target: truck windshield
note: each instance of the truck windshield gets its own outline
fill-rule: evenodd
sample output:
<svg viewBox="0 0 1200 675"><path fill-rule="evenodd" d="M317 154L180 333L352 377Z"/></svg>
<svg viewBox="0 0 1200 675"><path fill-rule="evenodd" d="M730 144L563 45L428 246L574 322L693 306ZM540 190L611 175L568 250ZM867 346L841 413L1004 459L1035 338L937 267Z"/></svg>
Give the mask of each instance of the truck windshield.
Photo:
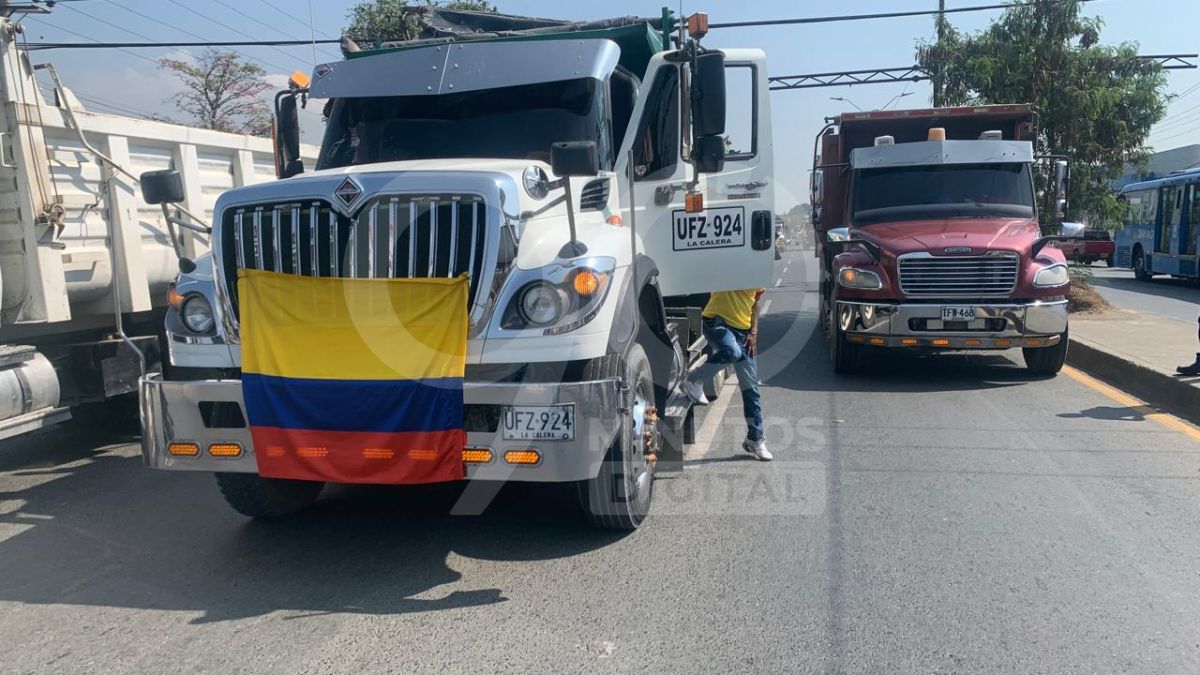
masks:
<svg viewBox="0 0 1200 675"><path fill-rule="evenodd" d="M1003 217L1034 218L1034 196L1029 166L1021 163L997 163L898 167L858 170L855 175L853 207L855 224L864 224L885 221L964 217Z"/></svg>
<svg viewBox="0 0 1200 675"><path fill-rule="evenodd" d="M390 161L449 158L499 158L549 161L551 144L560 141L595 140L603 169L611 167L610 132L605 97L606 84L591 78L432 96L404 96L336 99L332 104L317 168L323 169Z"/></svg>

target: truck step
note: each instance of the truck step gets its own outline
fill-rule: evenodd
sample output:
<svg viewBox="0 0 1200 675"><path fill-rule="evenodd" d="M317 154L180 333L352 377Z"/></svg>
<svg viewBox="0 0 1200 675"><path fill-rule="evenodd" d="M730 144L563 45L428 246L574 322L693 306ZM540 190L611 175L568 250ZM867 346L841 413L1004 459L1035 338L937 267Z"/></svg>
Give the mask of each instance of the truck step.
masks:
<svg viewBox="0 0 1200 675"><path fill-rule="evenodd" d="M66 407L48 407L0 421L0 440L6 439L51 426L71 419L70 409Z"/></svg>
<svg viewBox="0 0 1200 675"><path fill-rule="evenodd" d="M35 347L27 345L0 345L0 369L7 368L31 360L37 352Z"/></svg>

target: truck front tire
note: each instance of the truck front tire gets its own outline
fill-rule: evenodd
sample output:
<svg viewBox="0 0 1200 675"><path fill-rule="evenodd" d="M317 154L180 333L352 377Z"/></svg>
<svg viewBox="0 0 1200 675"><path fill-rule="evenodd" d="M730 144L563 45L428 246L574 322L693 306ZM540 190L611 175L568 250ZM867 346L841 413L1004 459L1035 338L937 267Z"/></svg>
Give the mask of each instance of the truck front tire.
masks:
<svg viewBox="0 0 1200 675"><path fill-rule="evenodd" d="M275 520L292 516L315 503L324 486L323 482L263 478L255 474L243 473L216 473L216 480L226 502L239 513L257 519Z"/></svg>
<svg viewBox="0 0 1200 675"><path fill-rule="evenodd" d="M851 343L842 329L837 312L837 303L835 298L829 304L827 324L831 361L835 374L851 374L857 372L861 358L862 346Z"/></svg>
<svg viewBox="0 0 1200 675"><path fill-rule="evenodd" d="M1023 355L1028 370L1032 373L1040 375L1055 375L1060 372L1065 363L1069 344L1068 333L1064 332L1056 345L1050 347L1036 348L1023 348Z"/></svg>
<svg viewBox="0 0 1200 675"><path fill-rule="evenodd" d="M578 484L579 498L583 513L590 523L600 528L628 531L636 529L649 512L653 488L654 464L646 451L644 437L634 429L628 435L632 442L626 442L626 433L619 433L607 451L597 476ZM615 354L592 360L585 367L583 377L588 380L623 377L632 389L636 409L630 414L638 414L636 408L640 406L645 419L656 426L647 430L651 438L658 438L657 420L652 411L654 404L654 385L650 363L642 346L634 342L625 358Z"/></svg>

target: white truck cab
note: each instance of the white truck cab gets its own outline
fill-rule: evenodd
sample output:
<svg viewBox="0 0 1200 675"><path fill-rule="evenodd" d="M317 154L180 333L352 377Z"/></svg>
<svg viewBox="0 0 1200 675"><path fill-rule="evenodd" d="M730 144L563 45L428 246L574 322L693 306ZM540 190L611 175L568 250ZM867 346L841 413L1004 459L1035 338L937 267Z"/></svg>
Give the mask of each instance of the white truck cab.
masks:
<svg viewBox="0 0 1200 675"><path fill-rule="evenodd" d="M764 54L757 50L707 51L690 37L669 50L646 20L616 20L622 25L526 39L451 41L348 54L346 61L316 66L309 87L279 96L279 165L285 180L227 191L215 206L212 253L176 282L178 305L166 320L173 377L147 376L140 386L145 460L153 468L214 472L231 506L251 516L278 516L295 512L315 499L321 484L295 486L259 477L241 396L236 270L246 268L314 276L381 278L469 275L469 330L464 398L468 450L464 457L468 480L580 482L583 509L598 526L635 528L649 508L654 472L678 461L690 429L690 406L676 389L702 348L696 312L675 307L674 298L722 290L764 287L770 279L774 245L771 126ZM315 170L303 171L289 149L296 101L323 101L328 124ZM726 134L726 100L743 125L740 138ZM529 426L530 412L556 426L554 434Z"/></svg>

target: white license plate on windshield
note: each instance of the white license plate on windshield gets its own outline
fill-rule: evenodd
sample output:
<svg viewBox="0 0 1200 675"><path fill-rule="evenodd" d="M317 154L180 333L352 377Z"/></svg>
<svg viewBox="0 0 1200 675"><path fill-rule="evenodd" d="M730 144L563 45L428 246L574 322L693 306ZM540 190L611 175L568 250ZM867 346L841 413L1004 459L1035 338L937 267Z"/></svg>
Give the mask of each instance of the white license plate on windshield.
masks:
<svg viewBox="0 0 1200 675"><path fill-rule="evenodd" d="M943 306L941 309L941 317L943 321L969 321L976 318L974 306Z"/></svg>
<svg viewBox="0 0 1200 675"><path fill-rule="evenodd" d="M502 406L502 436L504 440L545 440L564 441L575 440L575 423L574 404L544 406L530 405Z"/></svg>
<svg viewBox="0 0 1200 675"><path fill-rule="evenodd" d="M708 209L698 213L688 213L683 210L672 211L672 243L674 251L704 250L720 248L741 247L745 245L747 224L745 220L745 207L724 207Z"/></svg>

